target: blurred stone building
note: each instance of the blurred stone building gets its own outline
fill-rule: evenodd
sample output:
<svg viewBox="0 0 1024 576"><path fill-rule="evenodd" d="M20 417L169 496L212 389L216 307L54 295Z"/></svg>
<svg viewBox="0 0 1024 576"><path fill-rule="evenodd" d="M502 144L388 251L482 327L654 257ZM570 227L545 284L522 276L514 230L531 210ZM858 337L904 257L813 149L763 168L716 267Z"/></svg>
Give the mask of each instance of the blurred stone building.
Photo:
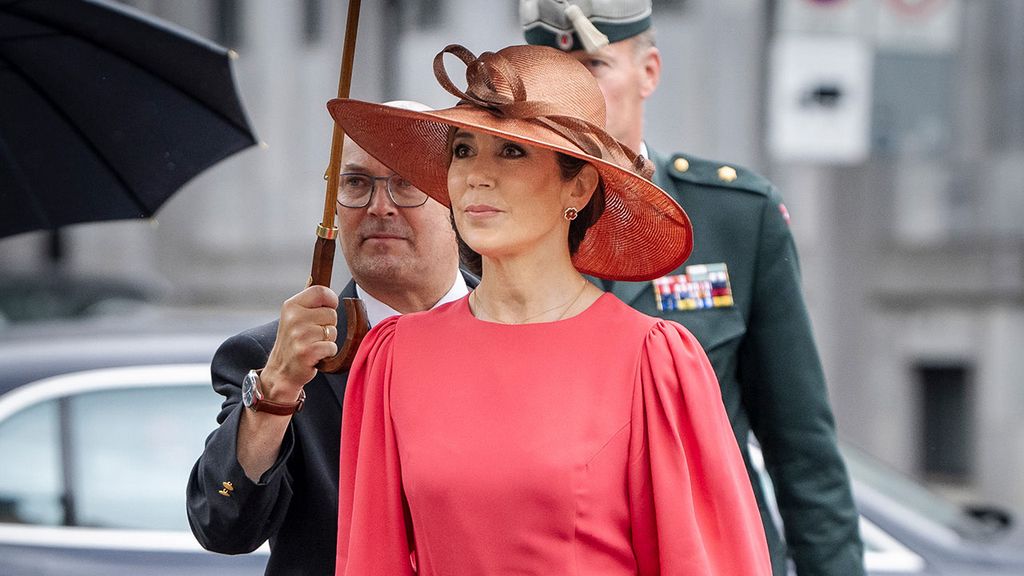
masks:
<svg viewBox="0 0 1024 576"><path fill-rule="evenodd" d="M1024 4L1016 0L774 0L655 0L655 21L664 61L663 81L648 107L647 139L655 148L729 161L765 173L782 188L801 254L805 287L842 437L901 469L972 500L1024 505L1024 315L1024 34ZM64 233L65 255L58 265L69 272L131 278L165 287L172 304L265 308L271 316L280 301L302 287L308 273L316 223L320 217L331 126L324 104L336 91L345 0L135 0L129 3L235 48L239 87L263 145L233 157L191 182L160 211L157 223L122 222L74 227ZM363 3L352 96L374 100L415 99L437 107L452 103L433 81L430 61L443 46L456 41L478 52L520 42L516 3L469 0L376 0ZM0 267L6 270L47 270L46 235L30 234L0 241ZM794 103L780 86L799 75L811 90ZM833 46L855 60L827 61L828 50L815 50L802 62L800 46ZM836 136L833 149L813 141L815 121L824 138ZM334 274L337 287L348 277L340 257Z"/></svg>

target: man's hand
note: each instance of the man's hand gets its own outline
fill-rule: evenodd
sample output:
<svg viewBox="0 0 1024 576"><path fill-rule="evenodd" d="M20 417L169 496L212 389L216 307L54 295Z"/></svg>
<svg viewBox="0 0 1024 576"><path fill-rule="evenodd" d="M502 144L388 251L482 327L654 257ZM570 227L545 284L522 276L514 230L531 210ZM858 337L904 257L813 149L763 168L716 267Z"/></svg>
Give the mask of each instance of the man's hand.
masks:
<svg viewBox="0 0 1024 576"><path fill-rule="evenodd" d="M260 378L263 394L269 400L282 403L294 403L298 398L300 391L316 374L316 364L322 359L336 354L338 296L329 288L321 286L309 286L285 302L282 306L277 335L266 365L261 372ZM249 479L256 483L276 460L291 417L243 410L236 447L238 460Z"/></svg>
<svg viewBox="0 0 1024 576"><path fill-rule="evenodd" d="M310 286L286 301L281 308L280 320L275 342L261 376L262 390L267 399L277 402L292 403L298 398L301 388L315 376L317 363L324 358L334 356L338 351L337 310L339 298L331 289L323 286Z"/></svg>

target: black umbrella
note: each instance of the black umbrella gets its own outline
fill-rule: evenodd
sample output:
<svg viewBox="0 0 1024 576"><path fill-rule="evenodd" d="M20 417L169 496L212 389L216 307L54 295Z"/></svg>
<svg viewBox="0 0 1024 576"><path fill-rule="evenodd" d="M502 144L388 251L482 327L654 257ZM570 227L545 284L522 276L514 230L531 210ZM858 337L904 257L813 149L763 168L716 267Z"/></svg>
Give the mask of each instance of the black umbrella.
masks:
<svg viewBox="0 0 1024 576"><path fill-rule="evenodd" d="M229 50L175 26L109 0L0 0L0 237L88 221L149 217L182 185L211 165L256 142L238 96L231 71Z"/></svg>

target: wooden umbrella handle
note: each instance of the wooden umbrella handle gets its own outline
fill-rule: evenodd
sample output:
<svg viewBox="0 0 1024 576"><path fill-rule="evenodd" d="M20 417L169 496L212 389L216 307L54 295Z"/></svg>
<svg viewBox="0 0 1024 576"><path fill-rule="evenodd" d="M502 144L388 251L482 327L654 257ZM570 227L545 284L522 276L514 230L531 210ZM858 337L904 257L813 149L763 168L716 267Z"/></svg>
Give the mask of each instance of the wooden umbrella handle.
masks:
<svg viewBox="0 0 1024 576"><path fill-rule="evenodd" d="M311 284L330 287L336 244L337 229L334 219L340 173L341 158L344 141L344 131L336 121L333 130L330 158L326 177L327 181L322 223L318 226L310 278ZM342 302L347 315L347 331L345 339L339 346L339 352L334 356L323 359L317 365L318 370L329 373L336 373L349 368L363 337L368 330L365 308L360 300L352 298L345 298ZM338 93L338 98L349 98L360 7L360 0L349 0Z"/></svg>
<svg viewBox="0 0 1024 576"><path fill-rule="evenodd" d="M364 304L359 298L342 298L342 305L347 317L346 336L345 341L339 345L339 352L334 356L323 359L317 365L318 370L328 373L337 373L349 369L362 340L369 330L369 324Z"/></svg>

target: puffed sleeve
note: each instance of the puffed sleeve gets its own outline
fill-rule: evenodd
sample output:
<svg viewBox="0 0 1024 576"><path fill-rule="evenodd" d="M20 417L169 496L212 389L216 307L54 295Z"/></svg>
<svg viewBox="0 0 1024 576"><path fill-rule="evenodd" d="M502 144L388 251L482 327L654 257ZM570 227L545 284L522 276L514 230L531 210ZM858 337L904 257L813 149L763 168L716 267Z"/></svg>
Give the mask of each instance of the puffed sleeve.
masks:
<svg viewBox="0 0 1024 576"><path fill-rule="evenodd" d="M646 339L633 403L630 446L629 485L633 542L640 573L644 576L686 574L724 576L771 576L771 567L763 529L749 480L723 406L715 374L699 344L684 328L673 322L660 321L652 329Z"/></svg>
<svg viewBox="0 0 1024 576"><path fill-rule="evenodd" d="M398 453L390 412L390 380L394 339L398 317L393 317L376 326L366 337L360 347L349 374L342 419L339 488L339 515L336 575L364 576L413 574L410 555L411 528L407 524Z"/></svg>

